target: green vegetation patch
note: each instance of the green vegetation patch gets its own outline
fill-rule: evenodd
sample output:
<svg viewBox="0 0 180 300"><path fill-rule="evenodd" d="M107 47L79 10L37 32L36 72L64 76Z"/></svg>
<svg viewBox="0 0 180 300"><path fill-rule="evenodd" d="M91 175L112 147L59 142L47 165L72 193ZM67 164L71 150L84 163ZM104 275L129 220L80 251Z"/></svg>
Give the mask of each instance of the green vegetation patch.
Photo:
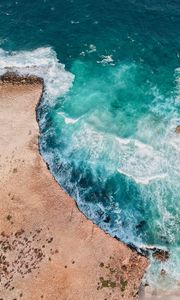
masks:
<svg viewBox="0 0 180 300"><path fill-rule="evenodd" d="M100 279L100 282L98 284L98 289L107 288L115 288L117 285L115 281L111 281L110 279L105 279L102 277L98 278Z"/></svg>
<svg viewBox="0 0 180 300"><path fill-rule="evenodd" d="M125 280L121 279L120 282L120 288L122 292L124 292L127 286L128 282L129 281Z"/></svg>

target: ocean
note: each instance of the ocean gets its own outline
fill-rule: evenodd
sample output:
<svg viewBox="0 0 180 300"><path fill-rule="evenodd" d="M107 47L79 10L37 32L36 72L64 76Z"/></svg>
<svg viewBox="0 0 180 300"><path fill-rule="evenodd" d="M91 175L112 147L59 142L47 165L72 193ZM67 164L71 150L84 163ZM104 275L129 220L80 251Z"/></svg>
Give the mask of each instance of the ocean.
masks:
<svg viewBox="0 0 180 300"><path fill-rule="evenodd" d="M171 257L165 262L159 262L153 258L152 251L148 250L151 264L144 279L150 286L165 289L178 288L180 281L180 136L174 131L180 122L180 0L101 0L97 1L87 0L0 0L0 75L9 70L24 74L33 74L43 77L45 82L43 98L37 110L41 132L40 139L40 150L52 173L61 186L75 199L80 210L90 219L109 234L136 248L139 252L155 247L168 251Z"/></svg>

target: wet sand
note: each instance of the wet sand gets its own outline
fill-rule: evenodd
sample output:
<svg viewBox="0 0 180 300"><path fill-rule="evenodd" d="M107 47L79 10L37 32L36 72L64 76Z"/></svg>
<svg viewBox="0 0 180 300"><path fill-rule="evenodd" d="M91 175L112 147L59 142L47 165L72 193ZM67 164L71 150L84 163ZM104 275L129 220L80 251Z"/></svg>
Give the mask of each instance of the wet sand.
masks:
<svg viewBox="0 0 180 300"><path fill-rule="evenodd" d="M127 246L106 234L84 216L78 209L73 199L65 193L51 175L38 151L38 140L39 130L35 110L42 93L43 86L42 82L20 82L13 84L7 81L6 83L0 83L0 218L0 299L7 300L36 300L40 299L47 300L101 300L138 299L138 292L142 277L148 264L147 259L127 247Z"/></svg>

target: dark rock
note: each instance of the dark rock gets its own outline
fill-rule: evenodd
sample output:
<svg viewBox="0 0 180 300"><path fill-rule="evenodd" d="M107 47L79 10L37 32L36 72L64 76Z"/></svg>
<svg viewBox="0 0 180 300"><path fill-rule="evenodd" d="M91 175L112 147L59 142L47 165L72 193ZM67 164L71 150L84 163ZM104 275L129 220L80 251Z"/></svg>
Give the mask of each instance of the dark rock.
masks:
<svg viewBox="0 0 180 300"><path fill-rule="evenodd" d="M166 275L166 271L163 269L162 269L160 274L162 275L160 276L165 276Z"/></svg>
<svg viewBox="0 0 180 300"><path fill-rule="evenodd" d="M164 262L168 260L170 256L169 252L165 250L160 249L156 249L153 254L153 257L158 260L162 262Z"/></svg>
<svg viewBox="0 0 180 300"><path fill-rule="evenodd" d="M110 216L106 216L104 220L105 223L109 223L111 219Z"/></svg>
<svg viewBox="0 0 180 300"><path fill-rule="evenodd" d="M143 227L143 226L147 223L143 220L139 222L136 226L137 229L139 229Z"/></svg>
<svg viewBox="0 0 180 300"><path fill-rule="evenodd" d="M43 84L43 79L39 77L32 75L19 75L13 72L6 72L5 74L0 77L0 79L1 83L5 84L8 83L21 85L30 84Z"/></svg>

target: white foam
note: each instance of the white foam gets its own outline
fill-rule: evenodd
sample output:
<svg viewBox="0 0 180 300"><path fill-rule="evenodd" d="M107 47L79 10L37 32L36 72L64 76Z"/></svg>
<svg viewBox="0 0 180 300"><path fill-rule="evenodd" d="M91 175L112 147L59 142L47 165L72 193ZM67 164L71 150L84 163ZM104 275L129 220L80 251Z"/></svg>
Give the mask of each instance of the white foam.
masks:
<svg viewBox="0 0 180 300"><path fill-rule="evenodd" d="M82 117L78 118L75 119L71 118L70 118L64 115L66 114L63 112L59 112L57 113L63 117L66 124L74 124L78 122L81 118Z"/></svg>
<svg viewBox="0 0 180 300"><path fill-rule="evenodd" d="M145 144L138 140L134 139L134 142L135 146L139 147L141 150L153 151L153 147L151 145Z"/></svg>
<svg viewBox="0 0 180 300"><path fill-rule="evenodd" d="M71 20L71 24L79 24L81 22L77 21Z"/></svg>
<svg viewBox="0 0 180 300"><path fill-rule="evenodd" d="M125 145L129 144L131 140L129 139L122 138L118 137L115 137L115 140L120 144Z"/></svg>
<svg viewBox="0 0 180 300"><path fill-rule="evenodd" d="M81 52L80 51L80 56L86 56L86 54L90 54L97 51L96 45L92 44L89 45L85 44L86 48L87 47L89 48L85 50Z"/></svg>
<svg viewBox="0 0 180 300"><path fill-rule="evenodd" d="M114 65L113 63L114 61L112 57L112 55L105 55L107 56L103 55L101 56L101 60L96 62L104 65L109 65L107 64Z"/></svg>
<svg viewBox="0 0 180 300"><path fill-rule="evenodd" d="M163 179L168 175L164 174L157 175L146 177L136 177L130 174L129 174L122 169L120 168L116 170L121 174L123 174L128 177L133 179L136 183L141 184L147 185L148 184L152 181L155 180L159 179Z"/></svg>
<svg viewBox="0 0 180 300"><path fill-rule="evenodd" d="M89 53L96 52L96 50L97 50L95 45L91 44L90 43L89 50L87 52Z"/></svg>
<svg viewBox="0 0 180 300"><path fill-rule="evenodd" d="M27 75L29 74L38 76L44 79L45 87L45 95L44 95L49 102L55 101L57 97L61 96L67 92L70 88L74 79L74 75L69 72L65 70L65 66L58 61L55 51L49 47L44 48L44 47L32 51L8 52L0 48L0 75L1 75L8 71L15 72L21 75Z"/></svg>

